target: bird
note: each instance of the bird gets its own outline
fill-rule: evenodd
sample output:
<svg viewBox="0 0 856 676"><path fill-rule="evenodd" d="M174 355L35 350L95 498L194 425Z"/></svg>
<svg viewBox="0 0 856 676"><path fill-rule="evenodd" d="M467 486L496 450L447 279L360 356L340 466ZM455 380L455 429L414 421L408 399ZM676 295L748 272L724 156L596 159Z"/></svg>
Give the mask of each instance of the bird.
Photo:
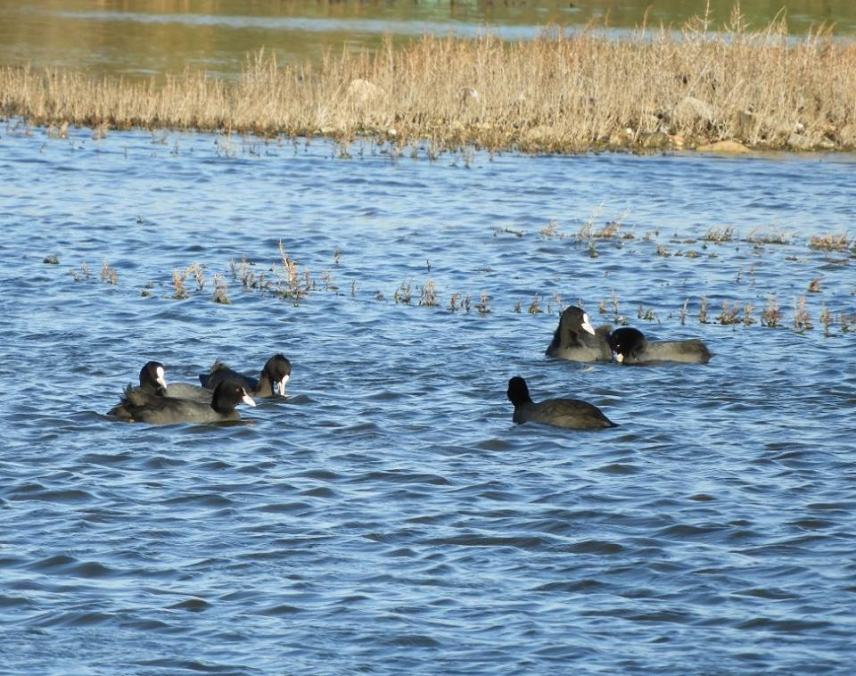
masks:
<svg viewBox="0 0 856 676"><path fill-rule="evenodd" d="M142 368L139 375L139 389L151 393L173 398L188 399L210 404L212 392L202 387L187 383L177 383L167 384L164 365L156 361L149 361Z"/></svg>
<svg viewBox="0 0 856 676"><path fill-rule="evenodd" d="M598 361L611 361L612 356L607 340L611 327L607 325L599 327L595 330L592 326L587 315L581 308L574 306L568 306L562 313L551 343L545 352L550 357L568 360L585 362Z"/></svg>
<svg viewBox="0 0 856 676"><path fill-rule="evenodd" d="M152 424L197 423L212 423L239 420L241 416L235 409L238 404L242 403L252 406L256 405L243 386L235 381L227 380L218 384L213 392L210 404L191 400L168 397L130 386L126 388L120 403L107 414L127 422L144 422Z"/></svg>
<svg viewBox="0 0 856 676"><path fill-rule="evenodd" d="M515 376L508 381L507 396L514 406L513 421L518 424L534 422L570 429L596 429L618 426L607 418L599 408L587 402L574 399L549 399L537 403L532 400L526 381L521 376Z"/></svg>
<svg viewBox="0 0 856 676"><path fill-rule="evenodd" d="M691 339L671 341L648 341L640 330L629 327L621 327L611 332L609 336L609 345L616 361L622 364L648 364L660 362L706 363L711 359L712 355L706 345L699 339Z"/></svg>
<svg viewBox="0 0 856 676"><path fill-rule="evenodd" d="M204 388L212 389L220 382L227 379L235 380L243 385L250 394L259 397L275 397L277 388L281 395L285 396L285 386L289 379L292 370L290 361L283 354L276 354L265 363L258 379L236 372L221 362L216 361L208 373L199 374L200 381Z"/></svg>

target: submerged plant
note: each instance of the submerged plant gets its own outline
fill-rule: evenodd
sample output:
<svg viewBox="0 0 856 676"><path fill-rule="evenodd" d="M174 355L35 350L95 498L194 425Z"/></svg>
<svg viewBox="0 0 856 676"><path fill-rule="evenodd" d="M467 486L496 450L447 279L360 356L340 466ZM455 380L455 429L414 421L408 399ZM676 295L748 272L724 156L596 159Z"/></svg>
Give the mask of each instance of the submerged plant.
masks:
<svg viewBox="0 0 856 676"><path fill-rule="evenodd" d="M731 325L739 323L741 320L739 315L740 309L736 303L733 305L723 300L722 309L716 321L722 325Z"/></svg>
<svg viewBox="0 0 856 676"><path fill-rule="evenodd" d="M114 267L109 266L107 259L105 258L101 268L100 277L101 281L112 285L116 285L118 281L118 274Z"/></svg>
<svg viewBox="0 0 856 676"><path fill-rule="evenodd" d="M794 307L794 320L793 318L794 327L797 331L802 332L813 328L809 314L806 308L806 300L805 296L800 296L795 300Z"/></svg>
<svg viewBox="0 0 856 676"><path fill-rule="evenodd" d="M538 232L540 236L546 239L553 238L561 235L558 230L558 222L552 220Z"/></svg>
<svg viewBox="0 0 856 676"><path fill-rule="evenodd" d="M231 302L228 295L227 285L225 279L220 275L214 275L214 289L212 299L215 303L224 304L230 304Z"/></svg>
<svg viewBox="0 0 856 676"><path fill-rule="evenodd" d="M702 296L700 303L698 318L699 323L708 323L708 304L709 302L706 296Z"/></svg>
<svg viewBox="0 0 856 676"><path fill-rule="evenodd" d="M201 264L197 263L194 263L189 266L185 272L185 276L192 276L196 283L196 289L198 293L204 290L205 280L203 268Z"/></svg>
<svg viewBox="0 0 856 676"><path fill-rule="evenodd" d="M781 312L778 301L775 295L770 295L761 316L761 325L774 328L779 326L781 322Z"/></svg>
<svg viewBox="0 0 856 676"><path fill-rule="evenodd" d="M172 277L172 282L174 290L173 298L179 300L188 298L189 295L184 284L186 272L185 271L173 270Z"/></svg>
<svg viewBox="0 0 856 676"><path fill-rule="evenodd" d="M409 281L401 283L394 293L394 299L395 303L410 304L412 299L411 284Z"/></svg>
<svg viewBox="0 0 856 676"><path fill-rule="evenodd" d="M841 233L818 235L812 235L809 242L809 247L816 250L833 251L843 251L848 249L849 245L849 235L845 232Z"/></svg>
<svg viewBox="0 0 856 676"><path fill-rule="evenodd" d="M822 307L821 312L819 317L820 321L824 328L824 334L826 337L830 336L830 329L833 323L832 316L829 310L825 304Z"/></svg>
<svg viewBox="0 0 856 676"><path fill-rule="evenodd" d="M734 228L730 226L724 226L720 227L711 227L702 238L706 241L719 243L730 242L733 238L734 232Z"/></svg>
<svg viewBox="0 0 856 676"><path fill-rule="evenodd" d="M80 264L79 270L71 270L70 274L75 282L83 281L90 279L91 275L91 271L87 263L85 261Z"/></svg>
<svg viewBox="0 0 856 676"><path fill-rule="evenodd" d="M483 315L490 313L489 301L490 299L489 295L483 291L480 295L480 299L476 306L479 313Z"/></svg>
<svg viewBox="0 0 856 676"><path fill-rule="evenodd" d="M418 306L434 307L438 305L436 287L434 280L428 280L424 286L420 287L420 298L418 302Z"/></svg>
<svg viewBox="0 0 856 676"><path fill-rule="evenodd" d="M684 326L686 322L687 313L688 309L688 305L689 299L685 299L681 307L679 316L681 325Z"/></svg>
<svg viewBox="0 0 856 676"><path fill-rule="evenodd" d="M648 321L652 321L656 320L656 315L653 308L644 308L642 304L639 304L637 311L637 318L641 320Z"/></svg>

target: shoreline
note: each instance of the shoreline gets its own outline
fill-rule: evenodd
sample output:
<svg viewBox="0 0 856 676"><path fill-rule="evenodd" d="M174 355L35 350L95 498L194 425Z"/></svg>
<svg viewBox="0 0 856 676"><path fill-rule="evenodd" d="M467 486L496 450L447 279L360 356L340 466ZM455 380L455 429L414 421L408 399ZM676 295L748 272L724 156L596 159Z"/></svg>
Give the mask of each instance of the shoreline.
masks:
<svg viewBox="0 0 856 676"><path fill-rule="evenodd" d="M240 78L232 83L195 71L141 83L106 77L92 78L84 72L9 66L0 67L0 115L55 129L60 137L72 126L90 127L98 134L129 128L250 134L272 138L325 137L346 148L357 139L383 141L401 149L424 145L429 157L466 148L496 152L514 151L538 154L574 154L603 151L652 152L689 150L735 154L776 151L801 152L856 151L856 41L841 42L821 33L795 42L780 22L763 31L747 32L737 28L719 34L686 29L679 41L666 32L641 32L625 41L605 40L587 32L509 44L493 36L473 39L423 37L400 49L389 43L375 54L327 55L321 65L281 66L263 51L249 57Z"/></svg>

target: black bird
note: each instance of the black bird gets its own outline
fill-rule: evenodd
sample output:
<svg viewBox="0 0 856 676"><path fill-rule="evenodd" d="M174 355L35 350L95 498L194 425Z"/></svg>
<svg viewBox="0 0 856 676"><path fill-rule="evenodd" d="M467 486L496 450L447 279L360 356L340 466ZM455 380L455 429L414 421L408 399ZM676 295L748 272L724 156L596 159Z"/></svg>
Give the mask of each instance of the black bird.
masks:
<svg viewBox="0 0 856 676"><path fill-rule="evenodd" d="M509 379L507 396L514 406L513 422L517 423L536 422L571 429L594 429L618 426L608 419L599 408L587 402L573 399L550 399L537 403L532 401L526 381L518 375Z"/></svg>
<svg viewBox="0 0 856 676"><path fill-rule="evenodd" d="M699 339L692 339L673 341L648 341L642 332L635 328L624 327L614 330L609 337L609 346L615 357L616 361L623 364L641 364L663 362L706 363L711 359L712 355L706 345Z"/></svg>
<svg viewBox="0 0 856 676"><path fill-rule="evenodd" d="M290 361L282 354L276 354L267 361L262 369L258 379L238 373L219 361L215 362L208 374L199 374L200 383L206 388L212 389L220 382L227 379L235 380L243 385L247 392L258 397L275 397L277 388L281 395L285 397L285 386L289 379L292 370Z"/></svg>
<svg viewBox="0 0 856 676"><path fill-rule="evenodd" d="M212 392L200 386L185 383L179 383L167 384L164 365L160 362L150 361L145 364L141 370L139 377L139 389L146 392L168 397L192 400L210 404Z"/></svg>
<svg viewBox="0 0 856 676"><path fill-rule="evenodd" d="M546 350L546 354L551 357L568 360L585 362L598 361L611 361L612 357L607 339L611 326L602 326L595 329L591 326L588 316L581 308L574 306L569 306L561 314L559 324L554 333L552 341Z"/></svg>
<svg viewBox="0 0 856 676"><path fill-rule="evenodd" d="M137 388L127 387L119 404L107 414L128 422L144 422L154 424L197 423L213 423L240 419L240 415L235 409L240 402L255 407L255 403L240 383L227 380L218 384L214 390L210 404L184 399L166 397Z"/></svg>

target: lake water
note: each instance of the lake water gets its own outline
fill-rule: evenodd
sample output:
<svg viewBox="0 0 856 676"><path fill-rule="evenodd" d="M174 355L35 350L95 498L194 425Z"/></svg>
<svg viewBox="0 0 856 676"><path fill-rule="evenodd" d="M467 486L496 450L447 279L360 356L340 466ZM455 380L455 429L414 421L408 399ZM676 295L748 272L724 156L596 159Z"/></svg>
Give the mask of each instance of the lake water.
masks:
<svg viewBox="0 0 856 676"><path fill-rule="evenodd" d="M468 0L449 2L425 0L247 2L243 0L200 0L178 3L144 0L116 3L91 0L0 0L0 64L70 67L131 78L201 69L223 78L237 75L249 54L264 48L284 63L318 62L325 52L376 50L387 34L399 45L423 34L473 36L487 31L508 39L531 39L551 23L574 31L588 24L628 30L643 24L678 28L710 6L711 29L718 29L728 21L735 0L573 0L487 2ZM743 0L739 5L751 29L764 29L785 5L789 29L798 35L822 25L833 26L837 35L856 35L856 4L850 0Z"/></svg>
<svg viewBox="0 0 856 676"><path fill-rule="evenodd" d="M808 248L810 235L852 230L856 212L853 156L751 157L588 155L575 157L445 156L433 163L364 143L345 160L336 146L170 133L117 132L97 141L81 129L62 140L9 121L0 131L1 296L0 615L4 674L353 673L850 673L856 656L856 455L856 332L842 332L840 313L853 317L856 286L853 255ZM244 425L155 427L119 423L103 416L149 358L165 362L172 381L192 381L217 358L250 372L279 350L294 362L288 399L244 410ZM552 361L543 356L562 305L582 302L596 323L613 320L612 298L628 321L659 338L700 336L716 354L710 364L639 368ZM574 395L599 405L620 427L591 433L512 424L504 387L514 374L526 376L536 399ZM229 265L244 258L275 279L279 241L316 286L299 303L239 284ZM722 302L753 303L756 321L770 293L781 301L783 327L717 324ZM171 273L197 262L204 266L205 288L187 278L188 299L175 300ZM574 232L620 219L625 237L577 243ZM792 327L793 301L804 293L815 329L799 333ZM210 300L215 273L228 284L229 306ZM763 232L790 236L786 245L745 242ZM448 310L452 293L471 296L470 312ZM705 242L705 232L733 226L732 241ZM439 306L417 304L430 280ZM697 321L701 297L710 301L710 324ZM818 322L823 305L833 313L828 337ZM117 283L99 279L105 260ZM806 294L810 281L821 277L820 293ZM528 313L535 297L544 312Z"/></svg>

